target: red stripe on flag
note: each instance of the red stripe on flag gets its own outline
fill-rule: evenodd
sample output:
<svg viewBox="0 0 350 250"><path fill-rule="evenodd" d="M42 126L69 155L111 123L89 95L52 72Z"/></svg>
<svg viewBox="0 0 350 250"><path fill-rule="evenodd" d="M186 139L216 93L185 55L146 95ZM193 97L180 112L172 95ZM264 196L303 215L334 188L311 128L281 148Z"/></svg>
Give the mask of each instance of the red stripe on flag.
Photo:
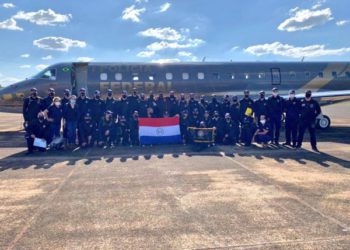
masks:
<svg viewBox="0 0 350 250"><path fill-rule="evenodd" d="M139 126L160 127L165 126L174 126L179 125L179 117L172 117L170 118L139 118Z"/></svg>

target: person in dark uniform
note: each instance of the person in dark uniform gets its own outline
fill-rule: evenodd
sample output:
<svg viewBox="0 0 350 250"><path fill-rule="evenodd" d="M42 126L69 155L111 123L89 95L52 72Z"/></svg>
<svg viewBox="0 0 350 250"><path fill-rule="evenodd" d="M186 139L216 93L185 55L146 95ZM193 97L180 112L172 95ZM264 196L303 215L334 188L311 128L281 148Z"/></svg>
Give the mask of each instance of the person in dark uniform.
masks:
<svg viewBox="0 0 350 250"><path fill-rule="evenodd" d="M205 127L208 128L212 128L213 126L212 118L210 116L209 111L205 110L207 111L204 111L204 115L202 120L205 124Z"/></svg>
<svg viewBox="0 0 350 250"><path fill-rule="evenodd" d="M53 99L55 96L55 90L53 88L49 88L48 92L48 96L43 99L41 103L41 110L44 111L48 109L51 105L53 101Z"/></svg>
<svg viewBox="0 0 350 250"><path fill-rule="evenodd" d="M90 99L86 94L86 90L85 88L81 88L80 91L80 96L77 98L76 103L79 109L79 111L81 122L84 118L86 113L90 112L89 108L90 106Z"/></svg>
<svg viewBox="0 0 350 250"><path fill-rule="evenodd" d="M221 108L220 103L218 101L216 96L214 95L212 95L212 99L210 103L208 105L207 109L209 112L211 116L213 116L216 110L219 114L221 110Z"/></svg>
<svg viewBox="0 0 350 250"><path fill-rule="evenodd" d="M148 117L147 116L148 102L145 97L145 94L143 93L140 94L139 107L139 116L142 118Z"/></svg>
<svg viewBox="0 0 350 250"><path fill-rule="evenodd" d="M92 121L92 119L90 113L86 113L84 117L84 120L79 123L79 130L81 141L81 146L82 148L93 147L94 143L96 139L96 126Z"/></svg>
<svg viewBox="0 0 350 250"><path fill-rule="evenodd" d="M76 103L76 99L77 99L75 95L71 95L70 101L64 109L63 115L64 121L64 127L66 128L67 140L68 145L67 146L68 149L73 148L75 147L76 141L76 137L78 122L80 119L79 115L80 115L78 106Z"/></svg>
<svg viewBox="0 0 350 250"><path fill-rule="evenodd" d="M224 117L225 117L225 119L223 123L223 144L228 145L232 145L236 144L238 138L236 138L236 134L237 134L235 130L235 126L231 118L229 113L226 113Z"/></svg>
<svg viewBox="0 0 350 250"><path fill-rule="evenodd" d="M190 139L188 130L189 124L189 119L188 112L189 111L185 110L183 111L182 111L180 119L180 131L182 139L183 144L185 145L189 143L189 139Z"/></svg>
<svg viewBox="0 0 350 250"><path fill-rule="evenodd" d="M157 117L161 118L164 117L164 114L166 110L166 106L163 94L161 92L157 98L156 102L157 106Z"/></svg>
<svg viewBox="0 0 350 250"><path fill-rule="evenodd" d="M120 118L118 122L120 127L121 135L120 139L122 140L121 143L124 147L125 146L129 145L130 141L130 132L128 124L126 119L125 116L121 116L118 118Z"/></svg>
<svg viewBox="0 0 350 250"><path fill-rule="evenodd" d="M157 105L154 95L153 91L150 91L149 96L147 100L148 104L147 105L153 109L155 115L159 114L158 113L157 109Z"/></svg>
<svg viewBox="0 0 350 250"><path fill-rule="evenodd" d="M295 91L290 89L289 94L289 99L285 101L285 103L284 110L286 115L285 124L285 133L286 141L283 145L289 146L293 146L293 148L295 148L297 144L297 133L299 120L300 108L300 102L295 96Z"/></svg>
<svg viewBox="0 0 350 250"><path fill-rule="evenodd" d="M61 132L61 124L63 116L63 107L61 103L61 99L59 97L55 97L53 100L53 104L48 108L47 117L48 117L47 120L49 121L50 125L50 134L49 138L48 143L51 143L52 139L61 137L60 130Z"/></svg>
<svg viewBox="0 0 350 250"><path fill-rule="evenodd" d="M128 99L128 116L131 117L133 115L134 111L139 111L139 94L138 96L136 88L133 88L133 90L132 94L128 96L127 101Z"/></svg>
<svg viewBox="0 0 350 250"><path fill-rule="evenodd" d="M248 107L241 122L241 132L242 142L247 147L251 145L254 133L256 130L253 115L252 109L248 109Z"/></svg>
<svg viewBox="0 0 350 250"><path fill-rule="evenodd" d="M50 126L49 122L45 119L45 115L42 111L37 114L37 119L34 120L28 125L26 133L27 146L28 150L27 154L32 154L35 148L34 146L34 142L35 138L43 139L47 141L49 137L50 133ZM39 151L44 152L47 150L44 148L38 148Z"/></svg>
<svg viewBox="0 0 350 250"><path fill-rule="evenodd" d="M98 141L98 145L101 147L105 146L106 147L114 147L113 140L114 142L114 129L115 124L113 119L113 115L111 111L107 110L106 112L105 110L104 116L100 121L98 127L99 138Z"/></svg>
<svg viewBox="0 0 350 250"><path fill-rule="evenodd" d="M191 92L189 96L190 98L188 102L188 108L189 114L193 113L194 108L195 109L198 109L200 115L203 115L204 114L204 110L203 109L202 110L200 105L199 102L195 99L195 95L192 93Z"/></svg>
<svg viewBox="0 0 350 250"><path fill-rule="evenodd" d="M89 109L90 114L91 114L92 120L97 126L104 115L106 109L105 108L105 103L101 98L99 89L94 92L94 98L90 100Z"/></svg>
<svg viewBox="0 0 350 250"><path fill-rule="evenodd" d="M265 93L264 91L260 91L259 93L259 97L258 99L254 101L254 110L256 121L258 122L262 114L263 115L266 117L268 112L267 105L268 104L266 99L265 97Z"/></svg>
<svg viewBox="0 0 350 250"><path fill-rule="evenodd" d="M147 113L146 117L149 118L157 118L152 107L148 107L147 109Z"/></svg>
<svg viewBox="0 0 350 250"><path fill-rule="evenodd" d="M133 115L129 122L130 136L131 147L132 146L138 146L139 144L139 126L138 128L139 120L139 116L138 111L135 110L133 113Z"/></svg>
<svg viewBox="0 0 350 250"><path fill-rule="evenodd" d="M174 91L170 91L169 95L166 99L166 111L169 113L169 117L174 117L174 116L179 114L178 110L178 106L177 99L176 99Z"/></svg>
<svg viewBox="0 0 350 250"><path fill-rule="evenodd" d="M279 96L277 88L273 88L272 91L272 96L268 98L267 105L268 115L271 127L271 136L273 137L273 141L276 146L280 145L279 144L279 141L281 125L282 116L284 109L284 100L283 98Z"/></svg>
<svg viewBox="0 0 350 250"><path fill-rule="evenodd" d="M129 102L127 94L127 91L123 90L125 91L122 91L122 95L120 99L117 104L117 110L116 110L118 115L121 116L122 116L126 119L128 119L128 114Z"/></svg>
<svg viewBox="0 0 350 250"><path fill-rule="evenodd" d="M70 90L69 89L65 89L64 92L64 94L62 98L61 97L61 101L62 107L66 107L65 106L69 101L71 94Z"/></svg>
<svg viewBox="0 0 350 250"><path fill-rule="evenodd" d="M269 142L270 140L271 142L270 129L270 124L267 120L266 115L260 115L259 120L257 124L257 129L254 135L254 138L256 142L260 144L264 147L266 147Z"/></svg>
<svg viewBox="0 0 350 250"><path fill-rule="evenodd" d="M36 88L32 88L31 90L31 94L29 97L25 98L23 104L23 108L22 112L24 120L25 126L26 127L32 122L37 119L38 114L41 110L41 103L42 99L38 96L38 92Z"/></svg>
<svg viewBox="0 0 350 250"><path fill-rule="evenodd" d="M219 111L214 111L213 117L212 120L212 125L214 129L215 127L215 143L222 143L223 135L223 121L221 117L220 116Z"/></svg>
<svg viewBox="0 0 350 250"><path fill-rule="evenodd" d="M321 110L320 106L318 102L312 98L312 92L308 89L305 94L305 98L303 98L300 102L300 113L299 128L299 132L297 148L301 148L304 136L305 130L308 129L310 136L310 142L313 150L317 152L319 152L318 147L317 149L316 132L316 120L317 116L321 114Z"/></svg>
<svg viewBox="0 0 350 250"><path fill-rule="evenodd" d="M205 110L209 110L207 109L209 104L205 99L205 97L203 94L200 98L199 105L200 103L201 109L205 111Z"/></svg>
<svg viewBox="0 0 350 250"><path fill-rule="evenodd" d="M189 127L193 127L198 128L201 121L202 120L199 113L199 110L195 108L189 118Z"/></svg>
<svg viewBox="0 0 350 250"><path fill-rule="evenodd" d="M223 118L227 113L230 113L231 107L231 103L229 97L229 95L225 95L225 96L221 105L221 113L220 113Z"/></svg>
<svg viewBox="0 0 350 250"><path fill-rule="evenodd" d="M234 123L236 135L235 136L237 141L237 143L240 137L240 130L239 126L240 122L240 105L238 101L238 97L237 96L233 96L232 99L232 103L230 107L230 111L229 112L231 119Z"/></svg>
<svg viewBox="0 0 350 250"><path fill-rule="evenodd" d="M113 93L112 89L108 89L107 92L107 96L105 102L105 109L108 110L112 111L113 112L115 110L116 102L115 98L113 97ZM113 114L116 115L118 114Z"/></svg>
<svg viewBox="0 0 350 250"><path fill-rule="evenodd" d="M180 94L180 98L178 102L178 110L180 114L184 113L182 112L186 110L188 111L188 103L185 97L185 95L186 94L182 93Z"/></svg>
<svg viewBox="0 0 350 250"><path fill-rule="evenodd" d="M245 114L247 110L247 108L250 108L254 114L254 102L250 97L250 91L248 90L244 90L244 95L243 99L240 100L240 119L242 120L245 116Z"/></svg>

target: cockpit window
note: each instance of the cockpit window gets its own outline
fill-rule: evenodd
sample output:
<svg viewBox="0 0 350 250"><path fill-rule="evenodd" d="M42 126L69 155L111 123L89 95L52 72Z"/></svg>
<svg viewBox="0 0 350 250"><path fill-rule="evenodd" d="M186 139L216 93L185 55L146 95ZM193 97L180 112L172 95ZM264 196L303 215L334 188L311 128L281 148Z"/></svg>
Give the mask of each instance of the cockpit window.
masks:
<svg viewBox="0 0 350 250"><path fill-rule="evenodd" d="M36 75L31 78L33 79L43 79L56 80L56 69L47 69L43 71L42 71Z"/></svg>

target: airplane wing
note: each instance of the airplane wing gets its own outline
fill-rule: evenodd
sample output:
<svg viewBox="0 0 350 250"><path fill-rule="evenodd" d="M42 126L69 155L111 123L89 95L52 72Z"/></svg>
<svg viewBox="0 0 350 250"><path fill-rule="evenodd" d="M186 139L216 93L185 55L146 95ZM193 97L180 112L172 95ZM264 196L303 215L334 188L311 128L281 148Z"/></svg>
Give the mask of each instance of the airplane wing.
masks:
<svg viewBox="0 0 350 250"><path fill-rule="evenodd" d="M341 90L339 91L328 91L314 92L312 93L312 97L317 98L334 97L344 97L349 96L350 98L350 90ZM304 96L304 94L297 94L296 97L299 98L303 98Z"/></svg>

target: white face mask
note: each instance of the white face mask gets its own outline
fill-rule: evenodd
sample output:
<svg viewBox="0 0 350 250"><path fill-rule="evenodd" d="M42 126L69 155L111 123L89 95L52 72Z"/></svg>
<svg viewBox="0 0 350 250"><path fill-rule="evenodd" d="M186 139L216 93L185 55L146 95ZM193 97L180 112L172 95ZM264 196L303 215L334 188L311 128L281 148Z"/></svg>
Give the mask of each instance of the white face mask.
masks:
<svg viewBox="0 0 350 250"><path fill-rule="evenodd" d="M62 104L60 102L56 102L54 103L56 107L58 107Z"/></svg>
<svg viewBox="0 0 350 250"><path fill-rule="evenodd" d="M260 122L263 126L264 124L265 126L266 120L262 120Z"/></svg>
<svg viewBox="0 0 350 250"><path fill-rule="evenodd" d="M294 99L295 98L295 94L291 94L289 95L290 99Z"/></svg>

